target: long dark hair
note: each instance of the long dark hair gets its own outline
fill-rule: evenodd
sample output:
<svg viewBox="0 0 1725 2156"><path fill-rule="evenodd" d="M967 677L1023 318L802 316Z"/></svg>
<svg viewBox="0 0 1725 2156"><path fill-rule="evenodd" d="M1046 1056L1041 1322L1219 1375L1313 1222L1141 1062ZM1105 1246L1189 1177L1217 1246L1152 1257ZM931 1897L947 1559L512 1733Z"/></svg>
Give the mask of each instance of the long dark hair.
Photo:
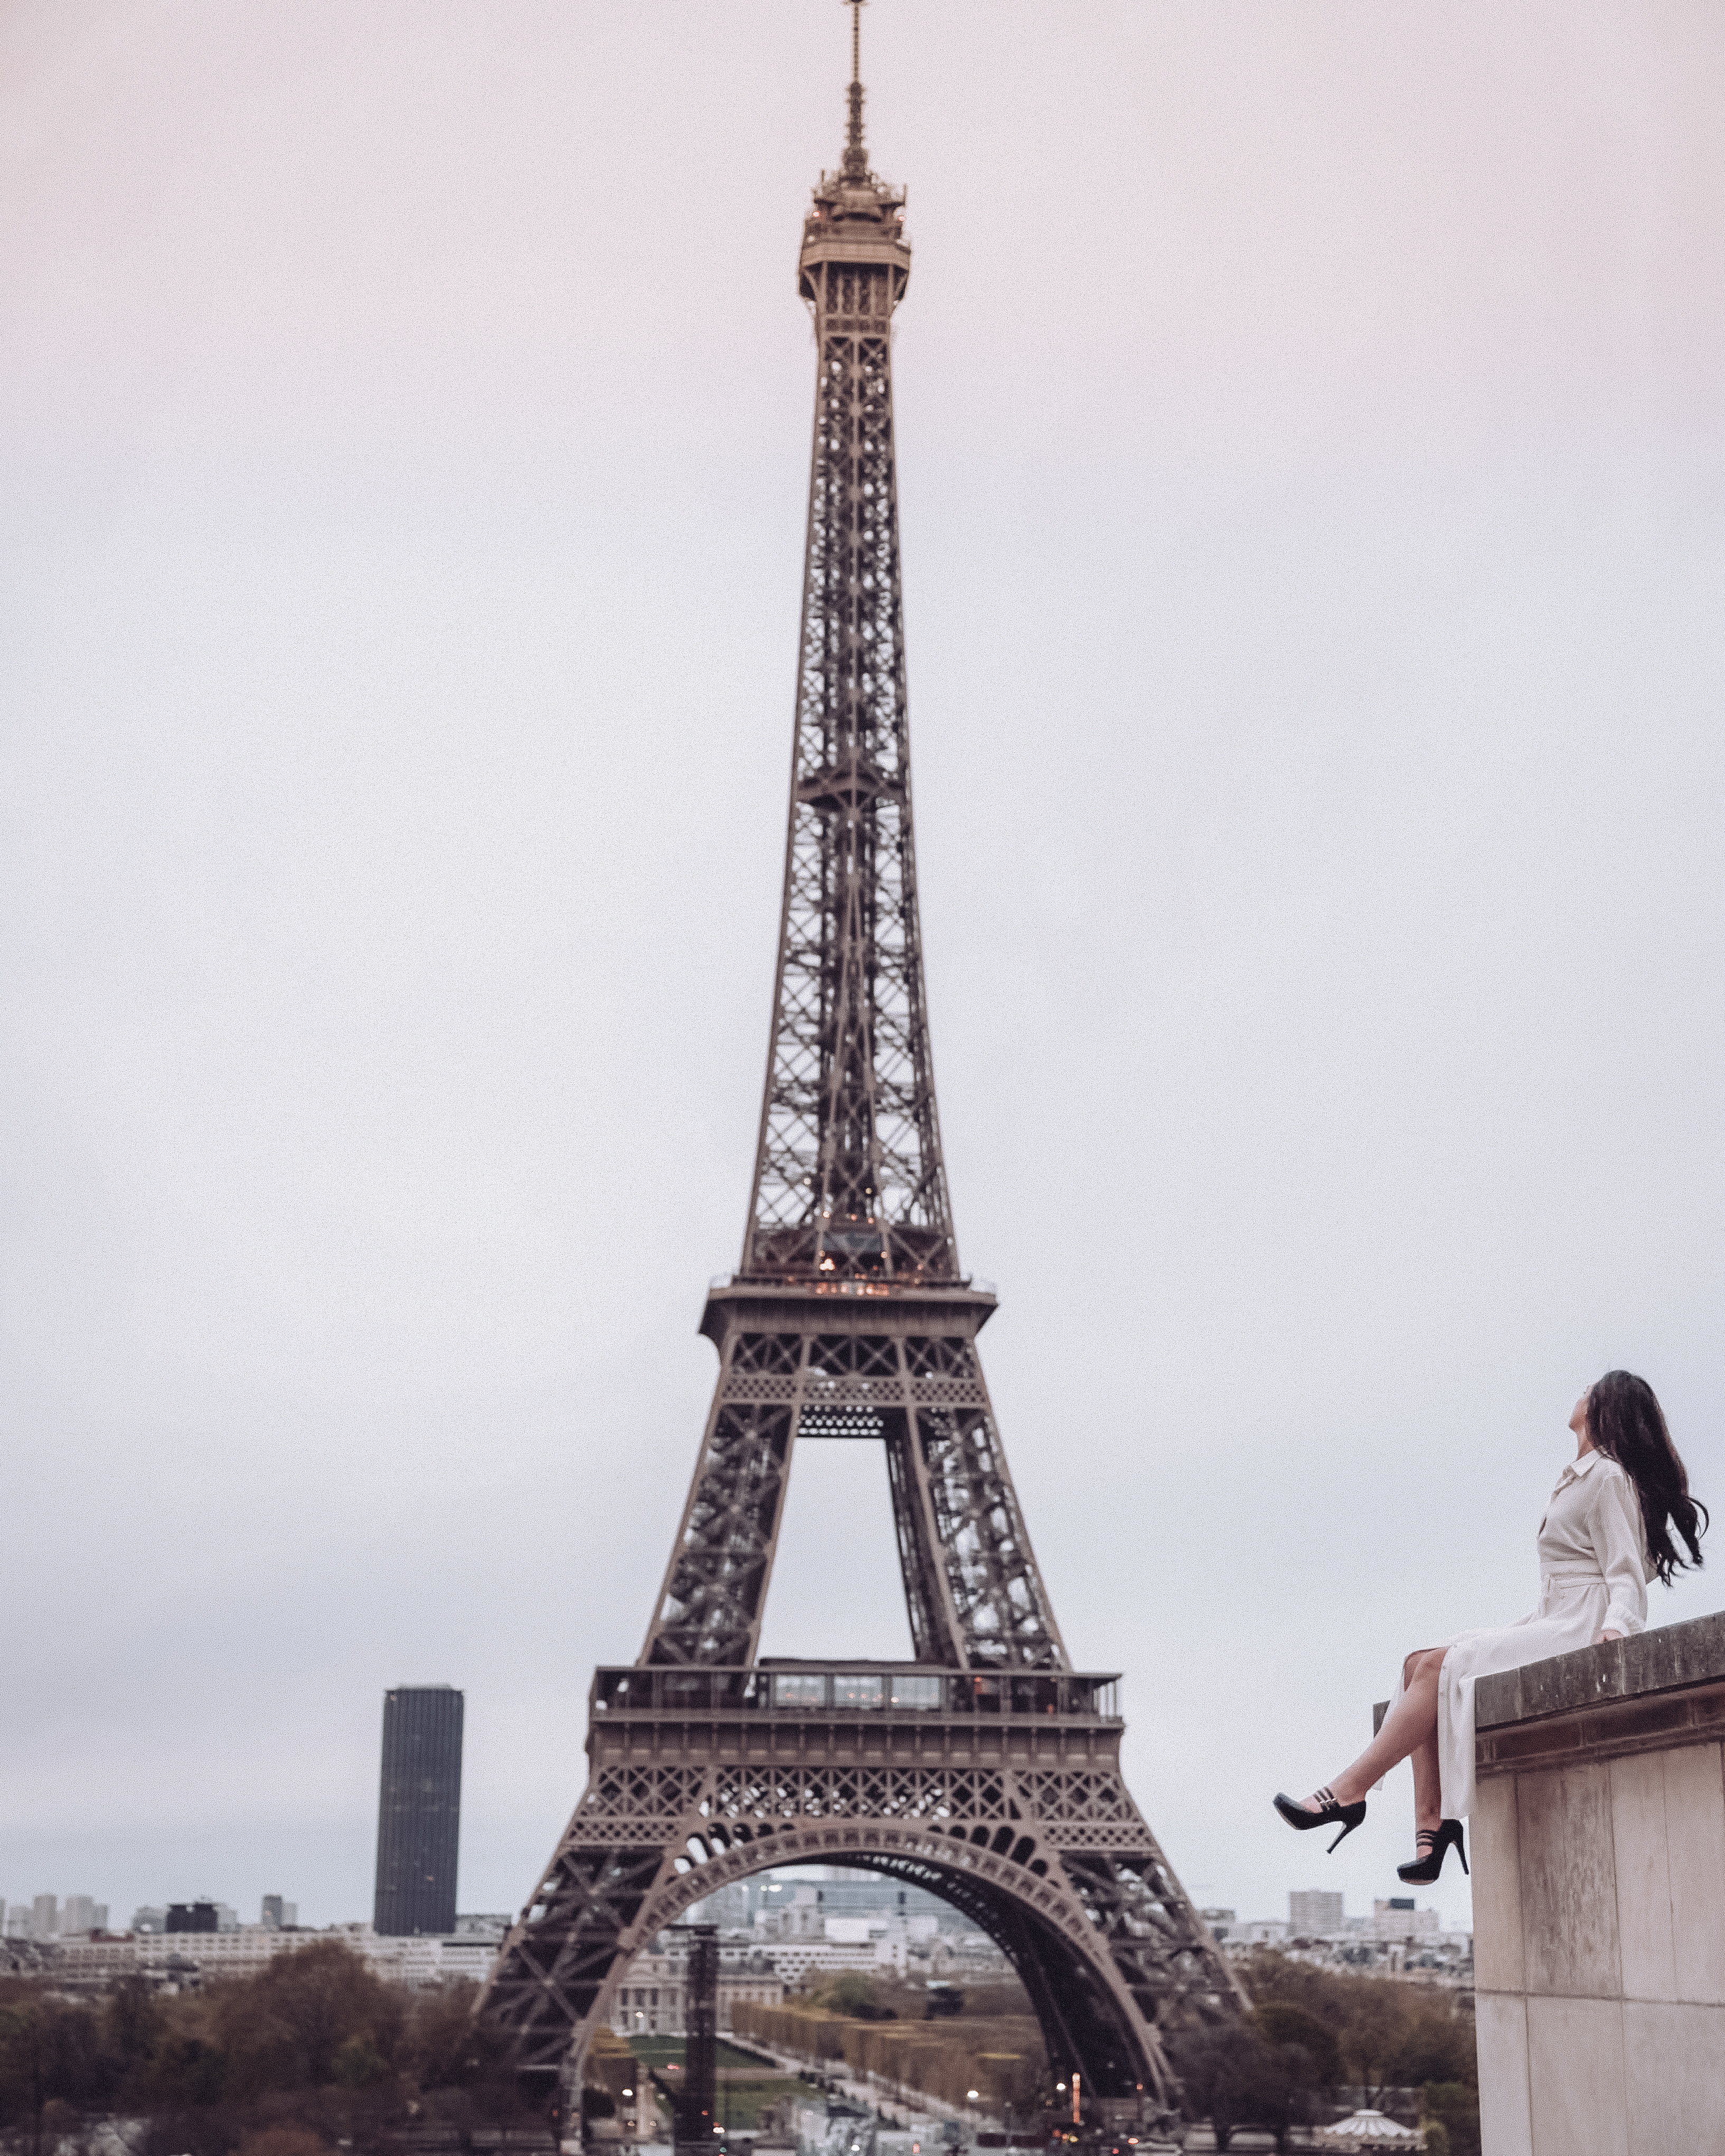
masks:
<svg viewBox="0 0 1725 2156"><path fill-rule="evenodd" d="M1669 1586L1677 1569L1703 1564L1698 1542L1711 1522L1707 1508L1690 1497L1686 1470L1671 1440L1664 1414L1652 1389L1645 1379L1621 1369L1608 1372L1590 1388L1586 1399L1587 1430L1595 1448L1619 1464L1633 1483L1639 1500L1649 1554L1659 1580ZM1689 1552L1686 1560L1677 1549L1670 1531L1673 1526Z"/></svg>

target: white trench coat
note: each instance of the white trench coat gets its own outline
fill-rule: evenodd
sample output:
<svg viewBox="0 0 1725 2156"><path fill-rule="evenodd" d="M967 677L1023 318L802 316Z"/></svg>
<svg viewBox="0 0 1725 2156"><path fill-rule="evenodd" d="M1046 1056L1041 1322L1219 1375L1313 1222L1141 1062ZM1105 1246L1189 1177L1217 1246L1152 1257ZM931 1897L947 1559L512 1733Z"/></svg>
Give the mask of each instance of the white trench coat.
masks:
<svg viewBox="0 0 1725 2156"><path fill-rule="evenodd" d="M1633 1484L1617 1462L1591 1450L1564 1467L1540 1525L1537 1543L1542 1589L1537 1609L1511 1626L1462 1632L1450 1640L1430 1643L1448 1648L1440 1679L1437 1731L1443 1818L1466 1818L1474 1794L1475 1686L1478 1677L1586 1647L1606 1628L1632 1636L1645 1629L1650 1565L1638 1499ZM1404 1690L1399 1670L1390 1704L1393 1708Z"/></svg>

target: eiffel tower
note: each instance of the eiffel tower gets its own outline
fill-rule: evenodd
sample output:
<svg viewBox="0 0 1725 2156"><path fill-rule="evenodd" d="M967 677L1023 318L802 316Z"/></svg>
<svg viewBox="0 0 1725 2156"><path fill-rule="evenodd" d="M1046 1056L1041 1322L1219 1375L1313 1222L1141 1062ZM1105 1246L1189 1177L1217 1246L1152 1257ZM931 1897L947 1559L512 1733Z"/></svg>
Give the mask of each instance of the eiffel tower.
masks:
<svg viewBox="0 0 1725 2156"><path fill-rule="evenodd" d="M923 978L912 824L891 387L891 320L910 278L904 193L877 178L865 154L855 6L847 138L839 169L822 175L803 224L798 288L814 313L819 359L788 839L771 1044L742 1264L709 1292L701 1327L719 1352L718 1383L664 1582L638 1662L597 1671L589 1695L589 1781L480 2002L529 2085L578 2087L581 2061L634 1953L716 1888L771 1866L835 1863L930 1888L998 1943L1027 1988L1055 2068L1080 2076L1095 2121L1114 2131L1155 2114L1175 2093L1158 2029L1237 2012L1244 1997L1124 1784L1117 1675L1071 1670L1003 1450L975 1343L996 1299L961 1271L941 1147ZM757 1649L795 1445L815 1438L885 1445L914 1662L761 1661Z"/></svg>

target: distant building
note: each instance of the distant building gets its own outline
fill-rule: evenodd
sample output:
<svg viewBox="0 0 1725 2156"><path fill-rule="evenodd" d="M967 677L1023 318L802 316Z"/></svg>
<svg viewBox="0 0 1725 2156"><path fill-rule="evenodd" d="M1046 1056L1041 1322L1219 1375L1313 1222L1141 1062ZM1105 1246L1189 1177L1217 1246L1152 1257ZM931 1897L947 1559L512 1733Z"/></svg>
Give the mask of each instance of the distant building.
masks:
<svg viewBox="0 0 1725 2156"><path fill-rule="evenodd" d="M755 1909L759 1906L757 1885L754 1880L742 1880L721 1887L691 1909L685 1922L713 1923L723 1931L746 1928L752 1922Z"/></svg>
<svg viewBox="0 0 1725 2156"><path fill-rule="evenodd" d="M634 1957L612 2003L612 2030L621 2035L681 2035L685 2033L685 1954L680 1950L666 1952L649 1950ZM732 2007L741 2000L775 2005L783 2003L786 1984L762 1953L721 1953L716 1990L716 2020L721 2031L732 2028Z"/></svg>
<svg viewBox="0 0 1725 2156"><path fill-rule="evenodd" d="M459 1938L480 1940L500 1943L512 1928L515 1919L510 1912L478 1912L456 1915L454 1935Z"/></svg>
<svg viewBox="0 0 1725 2156"><path fill-rule="evenodd" d="M963 1933L957 1936L942 1935L932 1943L926 1954L919 1957L919 1964L928 1977L942 1980L990 1982L1008 1978L1013 1974L1011 1963L990 1938L981 1933Z"/></svg>
<svg viewBox="0 0 1725 2156"><path fill-rule="evenodd" d="M1378 1941L1437 1940L1441 1927L1440 1913L1435 1909L1417 1909L1412 1897L1374 1901L1370 1936Z"/></svg>
<svg viewBox="0 0 1725 2156"><path fill-rule="evenodd" d="M971 1920L927 1890L871 1874L832 1867L798 1867L796 1871L762 1873L720 1888L688 1912L687 1921L713 1922L723 1931L752 1930L757 1938L819 1937L824 1920L834 1917L902 1918L914 1938L923 1935L917 1927L925 1920L927 1930L968 1931Z"/></svg>
<svg viewBox="0 0 1725 2156"><path fill-rule="evenodd" d="M141 1906L135 1910L129 1929L135 1934L145 1936L165 1933L167 1927L166 1907Z"/></svg>
<svg viewBox="0 0 1725 2156"><path fill-rule="evenodd" d="M260 1900L260 1922L264 1928L275 1929L293 1928L297 1926L297 1905L279 1895L264 1895Z"/></svg>
<svg viewBox="0 0 1725 2156"><path fill-rule="evenodd" d="M1245 1943L1250 1945L1280 1945L1285 1943L1290 1936L1290 1927L1286 1922L1277 1920L1250 1920L1231 1928L1230 1937L1230 1943Z"/></svg>
<svg viewBox="0 0 1725 2156"><path fill-rule="evenodd" d="M1209 1907L1199 1910L1200 1918L1210 1930L1213 1937L1219 1943L1231 1938L1237 1922L1236 1912L1233 1908Z"/></svg>
<svg viewBox="0 0 1725 2156"><path fill-rule="evenodd" d="M822 1889L801 1882L789 1883L782 1890L782 1897L764 1906L755 1916L754 1931L762 1940L816 1941L824 1938L826 1921Z"/></svg>
<svg viewBox="0 0 1725 2156"><path fill-rule="evenodd" d="M379 1937L450 1936L455 1929L465 1694L451 1686L443 1686L395 1688L385 1694L382 1737L373 1930Z"/></svg>
<svg viewBox="0 0 1725 2156"><path fill-rule="evenodd" d="M824 1917L841 1917L892 1915L909 1920L920 1917L932 1917L939 1928L953 1931L970 1931L971 1920L927 1890L912 1886L901 1886L889 1878L828 1867L816 1886ZM778 1898L799 1882L773 1880L769 1884L778 1888ZM769 1892L762 1900L768 1907L775 1897Z"/></svg>
<svg viewBox="0 0 1725 2156"><path fill-rule="evenodd" d="M59 1933L62 1937L84 1935L95 1930L106 1930L108 1920L108 1906L95 1902L89 1895L68 1896L62 1905L59 1919Z"/></svg>
<svg viewBox="0 0 1725 2156"><path fill-rule="evenodd" d="M1341 1932L1346 1924L1343 1893L1317 1890L1298 1890L1289 1892L1290 1931L1296 1937L1318 1938Z"/></svg>
<svg viewBox="0 0 1725 2156"><path fill-rule="evenodd" d="M165 1930L169 1935L215 1933L220 1930L217 1907L213 1902L203 1901L187 1903L174 1903L167 1906Z"/></svg>
<svg viewBox="0 0 1725 2156"><path fill-rule="evenodd" d="M57 1976L83 1988L99 1988L131 1976L184 1988L218 1978L254 1976L296 1937L309 1943L310 1934L293 1935L249 1926L234 1931L208 1930L167 1935L161 1932L110 1938L62 1941L54 1951L52 1967Z"/></svg>
<svg viewBox="0 0 1725 2156"><path fill-rule="evenodd" d="M372 1973L385 1980L415 1987L436 1984L452 1976L465 1977L481 1984L490 1974L497 1958L498 1943L491 1939L475 1936L377 1935L372 1926L346 1925L331 1928L322 1934L297 1934L301 1942L311 1937L337 1938L365 1958Z"/></svg>
<svg viewBox="0 0 1725 2156"><path fill-rule="evenodd" d="M45 1940L57 1936L59 1929L58 1900L54 1894L39 1894L34 1898L32 1909L30 1936L38 1940Z"/></svg>
<svg viewBox="0 0 1725 2156"><path fill-rule="evenodd" d="M805 1988L813 1982L849 1971L873 1975L880 1970L880 1959L873 1943L829 1943L824 1939L817 1942L771 1943L760 1950L769 1960L773 1971L788 1988Z"/></svg>
<svg viewBox="0 0 1725 2156"><path fill-rule="evenodd" d="M876 1968L883 1973L889 1969L900 1977L906 1976L912 1955L920 1961L930 1958L940 1938L933 1918L925 1916L903 1917L883 1912L869 1915L825 1917L824 1940L830 1946L867 1946L873 1953ZM802 1952L801 1946L786 1947L769 1945L761 1949L777 1966L784 1956Z"/></svg>
<svg viewBox="0 0 1725 2156"><path fill-rule="evenodd" d="M434 1985L456 1976L482 1984L495 1963L498 1947L492 1940L470 1937L379 1938L367 1923L350 1923L318 1931L259 1925L219 1931L59 1942L46 1950L55 1976L81 1989L100 1989L131 1976L187 1989L220 1979L254 1976L280 1955L333 1939L361 1958L377 1977L413 1988Z"/></svg>

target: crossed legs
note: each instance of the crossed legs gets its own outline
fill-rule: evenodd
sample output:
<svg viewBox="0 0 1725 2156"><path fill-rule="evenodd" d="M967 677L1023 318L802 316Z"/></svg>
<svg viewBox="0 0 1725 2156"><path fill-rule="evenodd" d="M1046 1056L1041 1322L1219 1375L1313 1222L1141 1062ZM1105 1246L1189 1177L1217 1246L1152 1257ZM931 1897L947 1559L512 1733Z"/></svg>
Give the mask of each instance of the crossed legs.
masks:
<svg viewBox="0 0 1725 2156"><path fill-rule="evenodd" d="M1438 1697L1440 1674L1447 1649L1415 1650L1404 1663L1402 1697L1394 1704L1376 1738L1358 1758L1328 1785L1337 1803L1357 1803L1392 1766L1411 1756L1414 1781L1415 1826L1435 1829L1440 1824L1441 1800L1437 1738ZM1309 1809L1320 1808L1308 1800Z"/></svg>

